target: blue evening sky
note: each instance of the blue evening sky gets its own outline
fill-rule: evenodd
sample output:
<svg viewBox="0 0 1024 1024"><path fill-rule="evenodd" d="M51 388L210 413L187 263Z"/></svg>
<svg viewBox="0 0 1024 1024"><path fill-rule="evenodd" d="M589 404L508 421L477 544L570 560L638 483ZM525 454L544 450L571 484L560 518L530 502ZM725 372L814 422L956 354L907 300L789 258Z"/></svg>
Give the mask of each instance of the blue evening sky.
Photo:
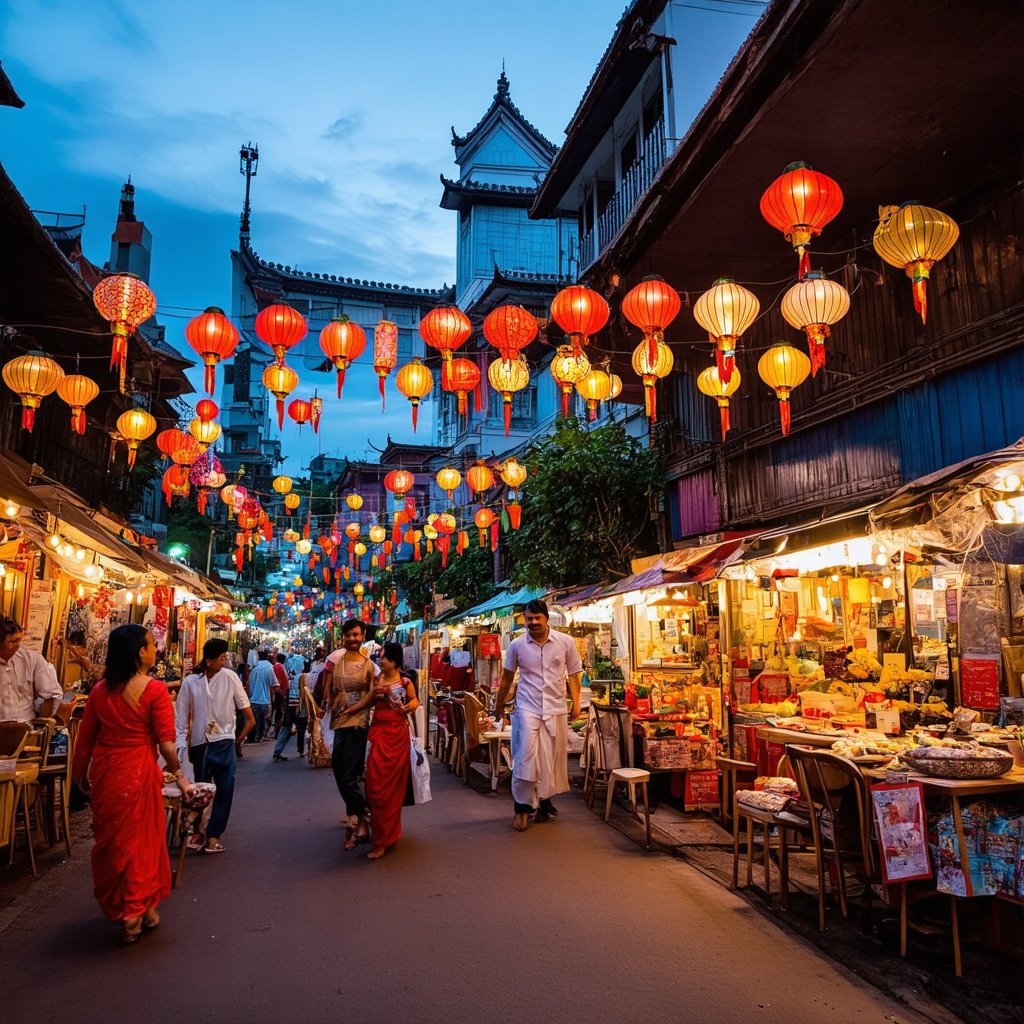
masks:
<svg viewBox="0 0 1024 1024"><path fill-rule="evenodd" d="M444 0L394 0L387 4L329 0L128 3L117 0L0 0L0 60L27 107L0 109L0 160L34 209L87 213L84 254L100 266L107 258L121 185L130 174L136 187L136 210L155 238L151 281L170 343L191 355L182 331L188 319L208 304L231 308L229 249L236 246L244 183L238 168L239 145L250 140L259 146L260 164L253 186L252 244L263 258L317 272L431 287L455 280L455 214L439 209L439 174L456 177L449 127L466 133L488 108L504 60L514 103L557 146L625 6L624 0L519 0L514 4ZM318 450L363 456L367 439L382 447L388 432L397 440L413 441L408 404L389 382L387 415L380 417L374 373L364 358L349 373L341 406L333 401L333 376L309 373L317 338L309 335L291 361L303 377L298 396L318 385L326 400L326 439L286 422L287 471L296 474ZM761 8L709 1L714 12L695 10L695 5L677 4L694 40L693 106L699 110ZM422 407L418 442L432 440L431 406Z"/></svg>

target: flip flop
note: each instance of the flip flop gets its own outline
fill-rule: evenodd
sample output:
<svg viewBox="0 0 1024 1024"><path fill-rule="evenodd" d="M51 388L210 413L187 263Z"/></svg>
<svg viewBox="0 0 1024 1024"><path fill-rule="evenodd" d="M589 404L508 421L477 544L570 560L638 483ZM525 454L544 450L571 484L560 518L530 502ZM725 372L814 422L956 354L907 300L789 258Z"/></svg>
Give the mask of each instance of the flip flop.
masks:
<svg viewBox="0 0 1024 1024"><path fill-rule="evenodd" d="M225 852L225 847L216 839L208 839L204 849L204 853L209 854L217 854Z"/></svg>
<svg viewBox="0 0 1024 1024"><path fill-rule="evenodd" d="M351 850L355 848L357 841L354 826L346 826L345 832L344 849L347 850Z"/></svg>

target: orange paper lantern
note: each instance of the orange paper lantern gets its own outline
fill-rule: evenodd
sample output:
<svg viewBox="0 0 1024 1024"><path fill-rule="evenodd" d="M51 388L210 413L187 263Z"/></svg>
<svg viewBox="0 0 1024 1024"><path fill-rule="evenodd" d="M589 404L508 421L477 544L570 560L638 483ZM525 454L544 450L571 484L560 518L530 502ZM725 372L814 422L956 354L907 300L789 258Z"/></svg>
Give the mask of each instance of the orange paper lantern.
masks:
<svg viewBox="0 0 1024 1024"><path fill-rule="evenodd" d="M71 412L71 430L80 435L85 434L86 422L85 408L99 393L99 386L88 377L80 374L71 374L63 377L57 385L56 390L57 396L70 406Z"/></svg>
<svg viewBox="0 0 1024 1024"><path fill-rule="evenodd" d="M119 368L122 391L124 383L127 355L127 337L156 312L156 298L146 283L134 274L122 273L109 275L98 282L93 291L93 303L102 316L112 325L113 343L110 366Z"/></svg>
<svg viewBox="0 0 1024 1024"><path fill-rule="evenodd" d="M843 195L837 182L802 162L797 162L787 166L784 171L765 191L760 202L761 213L769 224L781 231L799 255L799 276L802 281L811 267L807 251L810 242L842 209Z"/></svg>
<svg viewBox="0 0 1024 1024"><path fill-rule="evenodd" d="M39 407L43 398L55 391L65 376L63 369L53 360L40 351L32 351L8 361L2 368L2 377L7 386L19 396L22 406L21 427L31 432L34 426L35 412Z"/></svg>
<svg viewBox="0 0 1024 1024"><path fill-rule="evenodd" d="M337 371L337 397L341 397L346 371L353 361L365 352L367 341L366 333L362 327L352 321L342 314L321 330L319 337L320 346L325 355L331 360Z"/></svg>
<svg viewBox="0 0 1024 1024"><path fill-rule="evenodd" d="M571 342L574 356L579 357L582 347L588 343L590 337L598 332L607 324L610 313L608 304L600 294L582 285L572 285L559 291L551 302L551 317L568 336Z"/></svg>
<svg viewBox="0 0 1024 1024"><path fill-rule="evenodd" d="M284 365L285 352L294 346L306 335L308 330L305 318L296 310L286 304L273 304L260 311L256 316L254 326L257 336L272 349L280 366Z"/></svg>
<svg viewBox="0 0 1024 1024"><path fill-rule="evenodd" d="M500 353L504 362L517 360L521 351L529 345L537 335L539 328L536 318L521 306L503 305L491 311L485 318L483 325L484 336Z"/></svg>
<svg viewBox="0 0 1024 1024"><path fill-rule="evenodd" d="M185 336L190 345L202 359L205 367L204 376L205 391L211 396L215 393L216 379L216 367L219 362L234 355L239 341L239 332L220 307L211 306L187 324L185 330Z"/></svg>
<svg viewBox="0 0 1024 1024"><path fill-rule="evenodd" d="M415 434L418 424L418 411L421 400L433 390L434 383L432 374L419 358L415 358L402 367L396 376L396 388L410 401L413 427Z"/></svg>
<svg viewBox="0 0 1024 1024"><path fill-rule="evenodd" d="M455 306L439 306L429 311L420 321L419 332L425 343L441 353L443 362L442 369L442 387L446 387L446 377L451 365L452 353L462 345L472 334L472 325L468 317Z"/></svg>

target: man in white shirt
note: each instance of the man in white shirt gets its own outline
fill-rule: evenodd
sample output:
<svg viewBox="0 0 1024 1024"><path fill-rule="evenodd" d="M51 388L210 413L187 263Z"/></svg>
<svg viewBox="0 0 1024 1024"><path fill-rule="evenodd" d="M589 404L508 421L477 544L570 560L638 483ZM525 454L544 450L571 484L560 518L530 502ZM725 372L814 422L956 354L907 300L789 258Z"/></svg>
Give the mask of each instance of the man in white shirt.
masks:
<svg viewBox="0 0 1024 1024"><path fill-rule="evenodd" d="M255 726L255 719L241 681L235 672L225 667L228 645L223 639L210 639L204 646L202 659L195 672L183 680L175 706L177 747L187 746L197 782L214 782L216 790L206 834L205 853L220 853L225 849L220 839L227 825L232 803L237 761L237 749ZM236 711L241 711L244 721L241 732L235 737Z"/></svg>
<svg viewBox="0 0 1024 1024"><path fill-rule="evenodd" d="M574 641L568 635L549 629L547 607L545 601L533 600L527 604L524 615L527 633L513 640L506 651L501 682L496 698L496 712L501 712L518 669L519 678L516 694L516 708L511 717L513 763L512 790L515 811L514 826L517 831L525 831L533 813L538 821L548 820L558 814L550 798L556 793L568 791L566 681L571 694L574 718L579 714L583 666Z"/></svg>
<svg viewBox="0 0 1024 1024"><path fill-rule="evenodd" d="M0 721L30 722L37 717L52 717L63 694L54 669L38 652L20 648L24 637L24 630L15 620L0 616Z"/></svg>

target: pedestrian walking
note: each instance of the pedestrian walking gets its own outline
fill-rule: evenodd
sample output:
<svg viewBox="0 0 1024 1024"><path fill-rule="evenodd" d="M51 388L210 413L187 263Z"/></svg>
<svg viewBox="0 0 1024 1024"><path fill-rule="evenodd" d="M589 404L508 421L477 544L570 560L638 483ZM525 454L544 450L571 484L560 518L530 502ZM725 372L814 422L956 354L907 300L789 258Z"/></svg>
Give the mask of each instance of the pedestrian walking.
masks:
<svg viewBox="0 0 1024 1024"><path fill-rule="evenodd" d="M255 718L239 678L234 671L225 667L228 645L226 641L216 638L207 641L203 648L203 657L196 667L196 671L183 680L176 704L175 714L179 747L186 744L197 782L213 782L216 788L203 849L207 854L224 852L221 837L226 829L232 805L237 763L237 749L255 726ZM245 720L241 732L236 735L236 711L242 711Z"/></svg>
<svg viewBox="0 0 1024 1024"><path fill-rule="evenodd" d="M299 671L289 677L289 685L286 707L281 728L278 733L273 755L273 762L283 762L288 760L284 752L291 737L293 726L296 730L296 739L299 757L301 757L304 749L306 726L306 718L301 702L301 689L304 684L304 678L309 666L309 662L303 662Z"/></svg>
<svg viewBox="0 0 1024 1024"><path fill-rule="evenodd" d="M258 653L257 665L250 667L248 680L249 696L256 726L252 736L252 742L261 743L266 735L270 708L271 690L276 678L273 666L269 660L269 652L261 649Z"/></svg>
<svg viewBox="0 0 1024 1024"><path fill-rule="evenodd" d="M341 712L363 700L370 691L379 669L359 650L364 641L364 625L359 619L349 619L342 624L342 646L327 658L321 677L325 707L331 710L330 726L334 732L332 767L339 792L345 804L346 822L344 849L353 849L356 844L369 838L366 803L358 782L365 762L369 714L367 708L344 717Z"/></svg>
<svg viewBox="0 0 1024 1024"><path fill-rule="evenodd" d="M500 714L518 669L515 709L511 717L513 767L512 786L515 830L526 831L532 814L537 821L545 821L558 815L551 796L568 790L566 680L571 694L573 715L578 717L583 666L573 638L550 628L547 604L541 600L532 600L526 605L524 617L527 633L513 640L507 649L495 709Z"/></svg>
<svg viewBox="0 0 1024 1024"><path fill-rule="evenodd" d="M366 798L369 809L372 847L367 859L379 859L398 842L401 836L401 812L403 805L412 804L410 761L410 730L408 717L419 705L414 684L400 674L404 663L401 644L390 642L383 645L380 658L381 672L370 691L359 701L342 711L342 720L372 709L372 720L369 730L365 776Z"/></svg>
<svg viewBox="0 0 1024 1024"><path fill-rule="evenodd" d="M158 903L170 894L172 878L165 836L166 825L162 794L163 776L153 750L157 745L184 798L192 793L192 784L184 777L175 745L174 709L165 684L148 676L158 657L153 635L141 625L127 623L110 633L103 679L92 688L73 755L72 776L83 791L90 791L94 837L91 857L95 896L107 919L122 922L124 942L135 943L144 928L151 929L159 925Z"/></svg>
<svg viewBox="0 0 1024 1024"><path fill-rule="evenodd" d="M287 702L290 685L289 673L286 667L287 655L283 652L278 652L276 656L272 667L275 675L275 681L271 688L272 714L272 727L271 736L277 737L280 732Z"/></svg>

